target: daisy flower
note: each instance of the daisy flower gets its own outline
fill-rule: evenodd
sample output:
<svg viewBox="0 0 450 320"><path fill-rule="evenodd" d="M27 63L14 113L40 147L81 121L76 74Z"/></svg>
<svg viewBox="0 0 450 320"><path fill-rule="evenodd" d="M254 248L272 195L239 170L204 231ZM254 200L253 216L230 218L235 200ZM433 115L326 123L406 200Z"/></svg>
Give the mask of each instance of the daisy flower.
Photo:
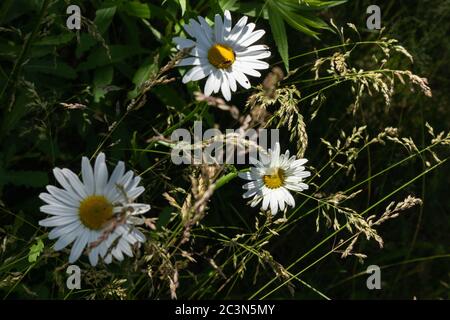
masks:
<svg viewBox="0 0 450 320"><path fill-rule="evenodd" d="M54 245L56 251L61 250L74 242L69 257L69 263L75 262L81 255L86 247L88 247L90 264L95 267L100 257L106 263L111 263L114 258L120 261L124 260L124 254L133 257L132 246L145 241L145 236L138 230L134 226L139 215L148 211L151 206L132 202L145 191L144 187L139 186L141 178L135 177L131 170L125 173L125 167L123 161L119 162L109 178L104 154L100 153L97 158L93 169L87 157L82 157L82 182L75 173L68 169L54 168L53 173L61 188L50 185L46 187L48 193L41 193L38 197L48 204L41 206L40 211L52 216L38 222L41 226L53 228L48 235L49 239L58 239Z"/></svg>
<svg viewBox="0 0 450 320"><path fill-rule="evenodd" d="M269 64L260 60L270 56L270 52L266 45L252 45L265 34L264 30L255 30L255 23L247 23L248 17L244 15L232 29L231 13L226 9L223 20L220 15L215 14L214 26L210 27L203 17L198 17L198 21L191 18L189 24L184 25L184 29L194 40L176 37L173 40L179 50L193 48L190 52L191 57L185 58L180 61L178 66L195 66L183 76L183 83L200 80L207 77L204 94L208 96L221 90L223 96L227 101L231 99L231 92L237 91L237 82L246 89L252 87L246 75L258 77L262 76L257 70L267 69Z"/></svg>
<svg viewBox="0 0 450 320"><path fill-rule="evenodd" d="M253 208L262 201L262 210L268 210L269 206L273 216L279 211L284 211L287 205L295 207L295 200L289 191L302 191L308 189L308 185L302 181L311 175L310 171L306 171L304 165L308 159L296 159L296 156L289 157L289 149L284 154L280 154L280 144L276 143L274 150L268 149L268 155L261 154L261 161L255 161L255 167L251 168L250 172L239 173L239 177L251 181L242 186L247 190L243 195L244 198L254 197L250 203Z"/></svg>

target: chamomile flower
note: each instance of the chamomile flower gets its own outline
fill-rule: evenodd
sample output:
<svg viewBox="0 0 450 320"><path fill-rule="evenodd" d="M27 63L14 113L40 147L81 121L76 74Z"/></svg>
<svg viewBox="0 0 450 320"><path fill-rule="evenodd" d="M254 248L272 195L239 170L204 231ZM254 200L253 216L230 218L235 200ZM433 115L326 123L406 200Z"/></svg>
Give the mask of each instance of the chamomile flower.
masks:
<svg viewBox="0 0 450 320"><path fill-rule="evenodd" d="M308 159L296 159L296 156L289 157L289 149L284 154L280 154L280 145L276 143L274 150L268 149L268 155L262 155L261 161L256 161L255 167L251 168L250 172L239 173L239 177L252 181L245 184L243 188L247 190L242 197L247 198L253 197L250 203L253 208L262 201L262 210L266 210L270 207L271 212L274 216L279 210L284 211L287 205L294 207L296 202L289 191L302 191L308 189L308 185L303 182L305 178L309 177L311 173L305 170L304 165Z"/></svg>
<svg viewBox="0 0 450 320"><path fill-rule="evenodd" d="M120 261L124 260L124 254L133 257L132 246L145 242L145 236L138 230L134 226L139 215L148 211L151 206L132 202L145 191L144 187L139 186L141 178L135 177L132 171L125 172L125 166L122 161L118 162L110 177L105 161L105 156L102 152L97 157L93 169L87 157L82 157L82 182L75 173L68 169L54 168L53 173L61 188L49 184L46 188L49 193L41 193L39 197L48 204L41 206L40 211L52 216L38 222L41 226L53 228L48 235L49 239L58 239L54 245L54 250L59 251L73 243L69 258L69 263L75 262L87 247L89 252L88 254L91 265L95 266L100 258L110 264L114 258Z"/></svg>
<svg viewBox="0 0 450 320"><path fill-rule="evenodd" d="M231 13L226 9L223 20L219 14L215 14L214 26L210 27L203 17L198 17L198 21L191 19L184 29L194 40L177 37L173 39L179 49L192 48L190 52L191 57L185 58L180 61L178 66L195 66L183 76L183 83L200 80L207 77L204 92L206 96L221 91L223 96L227 101L231 99L231 92L237 91L237 83L248 90L251 86L247 76L261 77L261 73L256 70L268 69L269 64L259 60L269 57L271 53L266 45L252 45L265 34L264 30L255 30L255 23L247 23L248 17L244 16L232 27Z"/></svg>

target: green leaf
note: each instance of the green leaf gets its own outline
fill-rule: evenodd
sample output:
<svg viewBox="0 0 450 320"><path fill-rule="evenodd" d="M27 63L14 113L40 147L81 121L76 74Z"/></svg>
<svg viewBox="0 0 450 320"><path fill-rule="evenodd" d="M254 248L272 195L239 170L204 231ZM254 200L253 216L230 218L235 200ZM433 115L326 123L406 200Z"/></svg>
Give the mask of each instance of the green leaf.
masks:
<svg viewBox="0 0 450 320"><path fill-rule="evenodd" d="M38 257L39 257L42 252L44 248L44 244L42 240L39 238L38 237L36 244L32 245L30 248L29 254L28 257L28 262L32 263L36 262Z"/></svg>
<svg viewBox="0 0 450 320"><path fill-rule="evenodd" d="M75 37L75 33L73 32L67 32L62 34L53 36L47 36L33 43L33 46L39 46L48 45L55 46L65 44L69 42Z"/></svg>
<svg viewBox="0 0 450 320"><path fill-rule="evenodd" d="M94 100L95 102L99 102L105 95L108 91L106 87L112 83L113 79L113 75L114 71L113 66L107 66L95 69L93 82L94 84L94 91L93 89L94 96Z"/></svg>
<svg viewBox="0 0 450 320"><path fill-rule="evenodd" d="M111 64L119 62L129 57L147 52L148 50L138 47L122 45L112 45L108 48L110 49L111 59L109 57L107 53L105 48L100 47L92 51L85 62L81 63L78 67L78 71L84 71Z"/></svg>
<svg viewBox="0 0 450 320"><path fill-rule="evenodd" d="M97 28L97 32L101 35L107 30L113 19L117 9L114 5L113 7L103 8L96 11L96 16L94 20L95 25ZM82 34L79 45L75 54L79 57L85 52L95 45L97 41L92 35L88 34Z"/></svg>
<svg viewBox="0 0 450 320"><path fill-rule="evenodd" d="M150 57L145 60L136 72L133 77L133 82L135 86L134 90L129 92L127 96L131 99L136 97L139 89L144 82L149 79L152 74L156 74L158 70L158 65L154 58Z"/></svg>
<svg viewBox="0 0 450 320"><path fill-rule="evenodd" d="M41 60L39 61L34 61L28 65L24 68L29 72L36 72L40 73L53 75L62 78L69 79L73 79L77 78L77 74L74 68L70 66L62 61Z"/></svg>
<svg viewBox="0 0 450 320"><path fill-rule="evenodd" d="M269 16L269 21L275 42L286 69L289 73L289 63L288 44L286 31L284 22L282 17L277 9L270 5Z"/></svg>
<svg viewBox="0 0 450 320"><path fill-rule="evenodd" d="M222 10L229 10L235 7L237 0L219 0L219 4Z"/></svg>
<svg viewBox="0 0 450 320"><path fill-rule="evenodd" d="M181 12L181 16L185 16L184 15L186 11L187 5L187 0L178 0L179 6L180 4Z"/></svg>
<svg viewBox="0 0 450 320"><path fill-rule="evenodd" d="M151 12L149 7L148 4L137 2L139 1L133 1L129 2L126 2L122 5L121 9L123 9L128 15L140 18L149 19L151 15Z"/></svg>

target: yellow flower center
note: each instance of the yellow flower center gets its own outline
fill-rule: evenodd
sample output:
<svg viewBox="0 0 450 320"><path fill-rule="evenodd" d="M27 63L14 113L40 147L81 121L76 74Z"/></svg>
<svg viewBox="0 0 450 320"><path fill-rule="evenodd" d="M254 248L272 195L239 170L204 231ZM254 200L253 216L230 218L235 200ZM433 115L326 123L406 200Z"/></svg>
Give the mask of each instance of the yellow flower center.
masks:
<svg viewBox="0 0 450 320"><path fill-rule="evenodd" d="M215 44L209 49L208 54L208 58L209 62L217 68L223 69L227 69L228 68L234 63L235 59L235 54L231 47L228 46L223 44Z"/></svg>
<svg viewBox="0 0 450 320"><path fill-rule="evenodd" d="M81 222L87 227L94 230L98 230L112 217L113 213L113 207L111 203L103 196L98 195L94 195L86 198L80 203L79 212Z"/></svg>
<svg viewBox="0 0 450 320"><path fill-rule="evenodd" d="M264 175L263 177L263 181L266 187L270 189L275 189L281 187L284 183L285 178L285 174L284 170L280 168L275 168L272 173L268 175Z"/></svg>

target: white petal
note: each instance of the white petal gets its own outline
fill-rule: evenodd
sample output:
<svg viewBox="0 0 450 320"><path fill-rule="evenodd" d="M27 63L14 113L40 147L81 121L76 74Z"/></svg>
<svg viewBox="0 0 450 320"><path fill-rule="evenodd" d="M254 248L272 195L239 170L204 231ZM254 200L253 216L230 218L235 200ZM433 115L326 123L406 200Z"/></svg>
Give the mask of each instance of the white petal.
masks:
<svg viewBox="0 0 450 320"><path fill-rule="evenodd" d="M199 65L208 63L207 59L203 58L195 57L189 57L181 60L177 65L178 66L182 66Z"/></svg>
<svg viewBox="0 0 450 320"><path fill-rule="evenodd" d="M142 194L145 190L145 188L141 186L136 188L135 188L129 192L128 191L127 195L130 200L134 200Z"/></svg>
<svg viewBox="0 0 450 320"><path fill-rule="evenodd" d="M196 66L189 70L184 76L182 80L183 84L191 81L196 81L200 80L204 78L210 74L213 68L209 65L202 65L200 66Z"/></svg>
<svg viewBox="0 0 450 320"><path fill-rule="evenodd" d="M198 15L198 19L203 30L208 40L208 42L212 44L214 41L213 36L213 32L211 28L203 17L199 16Z"/></svg>
<svg viewBox="0 0 450 320"><path fill-rule="evenodd" d="M272 215L275 215L278 211L278 204L279 198L278 200L275 193L272 193L270 199L270 206Z"/></svg>
<svg viewBox="0 0 450 320"><path fill-rule="evenodd" d="M100 153L97 157L95 162L94 169L95 190L95 194L102 195L104 194L104 190L107 182L108 177L108 173L105 161L105 157L104 153Z"/></svg>
<svg viewBox="0 0 450 320"><path fill-rule="evenodd" d="M80 257L84 250L89 240L89 232L88 230L84 230L80 236L78 237L73 246L69 257L69 263L72 263L76 261Z"/></svg>
<svg viewBox="0 0 450 320"><path fill-rule="evenodd" d="M129 204L128 206L133 208L134 212L132 213L133 215L142 214L148 212L150 209L151 208L150 205L146 204L136 203L132 203L134 204Z"/></svg>
<svg viewBox="0 0 450 320"><path fill-rule="evenodd" d="M243 55L245 54L236 54L237 58L241 61L251 61L268 58L269 57L271 56L271 52L269 51L256 51Z"/></svg>
<svg viewBox="0 0 450 320"><path fill-rule="evenodd" d="M232 72L229 72L225 71L225 74L228 80L229 85L232 92L235 92L237 90L236 79L234 77Z"/></svg>
<svg viewBox="0 0 450 320"><path fill-rule="evenodd" d="M222 79L223 74L221 73L219 69L217 69L213 71L215 77L214 84L213 92L215 93L219 92L223 78Z"/></svg>
<svg viewBox="0 0 450 320"><path fill-rule="evenodd" d="M269 195L266 194L265 196L264 194L263 201L261 209L263 210L267 210L268 207L270 203L270 199Z"/></svg>
<svg viewBox="0 0 450 320"><path fill-rule="evenodd" d="M224 32L224 39L228 38L229 35L231 31L232 21L231 15L229 10L225 10L224 15L224 26L223 24Z"/></svg>
<svg viewBox="0 0 450 320"><path fill-rule="evenodd" d="M255 42L259 40L265 33L265 31L263 30L258 30L254 32L241 38L239 44L240 46L247 47L251 45Z"/></svg>
<svg viewBox="0 0 450 320"><path fill-rule="evenodd" d="M243 88L247 89L251 88L251 86L250 82L247 77L244 73L238 70L234 67L235 68L232 68L233 75L236 80Z"/></svg>
<svg viewBox="0 0 450 320"><path fill-rule="evenodd" d="M61 171L64 175L73 188L81 198L85 198L89 195L87 193L84 185L80 180L77 175L72 172L71 170L67 169L62 169L62 171Z"/></svg>
<svg viewBox="0 0 450 320"><path fill-rule="evenodd" d="M242 39L246 39L247 37L251 35L256 26L254 23L250 23L246 25L240 33L234 40L235 44L238 48L238 50L242 50L243 46L241 45Z"/></svg>
<svg viewBox="0 0 450 320"><path fill-rule="evenodd" d="M69 205L64 202L57 199L55 197L48 193L41 193L39 196L40 199L49 204L54 205L62 206L67 207L74 207L77 205L74 203L72 203Z"/></svg>
<svg viewBox="0 0 450 320"><path fill-rule="evenodd" d="M222 94L226 101L229 101L231 98L231 94L229 85L228 80L225 75L224 73L222 77L221 90Z"/></svg>
<svg viewBox="0 0 450 320"><path fill-rule="evenodd" d="M223 43L224 41L224 32L222 18L219 14L216 14L215 17L214 31L215 35L215 42L218 43Z"/></svg>
<svg viewBox="0 0 450 320"><path fill-rule="evenodd" d="M81 234L84 229L84 227L80 224L76 229L71 232L62 235L54 245L54 251L58 251L64 248L75 240Z"/></svg>
<svg viewBox="0 0 450 320"><path fill-rule="evenodd" d="M50 185L46 187L47 191L56 199L68 206L76 207L78 206L81 199L81 198L74 193L71 193L66 190L51 186Z"/></svg>
<svg viewBox="0 0 450 320"><path fill-rule="evenodd" d="M246 48L242 48L241 50L236 50L236 55L239 56L253 55L254 53L265 52L270 52L269 49L270 48L266 45L254 45Z"/></svg>
<svg viewBox="0 0 450 320"><path fill-rule="evenodd" d="M82 177L85 188L87 193L90 195L94 194L95 188L94 181L94 177L93 170L88 158L83 156L82 161Z"/></svg>
<svg viewBox="0 0 450 320"><path fill-rule="evenodd" d="M53 171L53 173L56 179L60 185L72 195L72 197L76 198L77 200L81 200L81 199L80 195L76 192L75 191L62 172L62 170L58 168L54 168Z"/></svg>
<svg viewBox="0 0 450 320"><path fill-rule="evenodd" d="M74 215L72 216L53 216L39 221L39 225L46 227L48 227L63 226L74 222L79 221L79 217Z"/></svg>
<svg viewBox="0 0 450 320"><path fill-rule="evenodd" d="M261 70L269 68L269 64L267 62L263 61L255 60L251 60L251 59L247 61L245 57L244 58L240 58L234 62L237 63L238 63L239 66L245 66L245 68L250 69Z"/></svg>
<svg viewBox="0 0 450 320"><path fill-rule="evenodd" d="M210 74L205 84L204 91L205 96L210 96L212 93L214 89L214 87L215 77L214 72Z"/></svg>
<svg viewBox="0 0 450 320"><path fill-rule="evenodd" d="M238 39L245 27L247 22L248 18L247 16L243 16L236 24L231 31L229 35L228 40L229 42L233 42L237 39Z"/></svg>
<svg viewBox="0 0 450 320"><path fill-rule="evenodd" d="M41 212L57 216L69 216L78 215L78 209L73 207L68 207L64 205L57 205L51 204L53 205L45 205L40 207Z"/></svg>
<svg viewBox="0 0 450 320"><path fill-rule="evenodd" d="M51 230L52 231L48 234L48 238L50 239L53 239L58 238L71 232L77 229L82 224L79 222L75 222L70 224L69 224L62 227L57 227Z"/></svg>
<svg viewBox="0 0 450 320"><path fill-rule="evenodd" d="M183 49L188 48L195 47L196 43L193 41L189 39L178 37L176 37L172 39L173 42L177 44L177 49Z"/></svg>

